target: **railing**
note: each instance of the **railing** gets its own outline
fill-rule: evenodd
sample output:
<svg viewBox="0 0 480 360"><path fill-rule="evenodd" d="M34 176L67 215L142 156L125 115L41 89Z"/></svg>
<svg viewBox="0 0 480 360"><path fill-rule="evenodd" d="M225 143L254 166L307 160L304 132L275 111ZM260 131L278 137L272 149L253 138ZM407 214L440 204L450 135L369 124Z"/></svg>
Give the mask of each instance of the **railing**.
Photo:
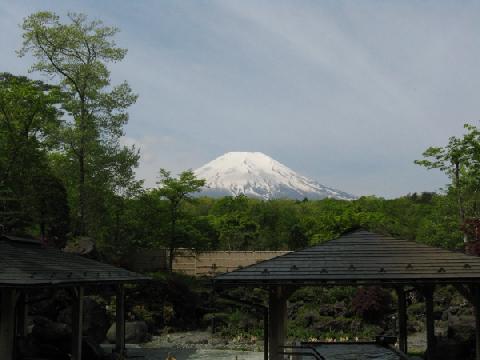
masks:
<svg viewBox="0 0 480 360"><path fill-rule="evenodd" d="M316 360L326 360L316 349L310 346L300 345L291 345L287 346L282 346L279 348L283 349L280 353L281 355L288 356L309 356L315 359ZM292 351L286 352L287 349L294 350Z"/></svg>

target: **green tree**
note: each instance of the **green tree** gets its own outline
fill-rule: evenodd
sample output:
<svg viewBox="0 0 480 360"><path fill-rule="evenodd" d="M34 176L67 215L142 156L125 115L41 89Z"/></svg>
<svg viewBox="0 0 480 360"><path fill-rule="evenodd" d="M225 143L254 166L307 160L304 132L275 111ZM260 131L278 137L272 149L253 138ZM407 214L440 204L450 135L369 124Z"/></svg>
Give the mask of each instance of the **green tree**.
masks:
<svg viewBox="0 0 480 360"><path fill-rule="evenodd" d="M6 187L18 185L31 174L45 165L42 158L46 151L54 145L54 134L60 125L60 113L57 108L61 98L61 94L58 88L39 81L31 80L23 76L17 76L7 73L0 73L0 187Z"/></svg>
<svg viewBox="0 0 480 360"><path fill-rule="evenodd" d="M52 245L58 248L63 248L66 242L70 224L68 199L67 198L66 190L61 181L56 177L50 174L44 174L32 178L34 192L29 196L28 200L32 205L32 214L39 227L39 232L42 239L46 244Z"/></svg>
<svg viewBox="0 0 480 360"><path fill-rule="evenodd" d="M58 148L57 135L61 123L60 119L62 114L58 109L63 96L58 87L49 85L42 82L2 72L0 76L0 188L4 194L8 194L7 198L18 204L13 212L15 216L3 221L10 232L23 231L28 227L39 227L38 231L43 239L48 239L60 246L68 231L68 206L66 202L63 185L53 174L48 161L48 151ZM53 204L55 198L57 203Z"/></svg>
<svg viewBox="0 0 480 360"><path fill-rule="evenodd" d="M164 169L160 169L160 181L157 183L160 185L156 192L158 196L167 200L169 204L170 225L169 248L170 255L169 258L169 269L172 270L175 251L178 246L179 240L177 232L177 224L182 215L181 210L183 203L192 199L191 194L199 191L205 184L205 180L196 178L195 174L190 170L184 171L176 178L172 176L170 172ZM184 231L182 235L186 235Z"/></svg>
<svg viewBox="0 0 480 360"><path fill-rule="evenodd" d="M448 188L448 193L454 196L456 200L461 224L465 224L467 218L478 218L479 214L480 188L480 130L474 126L466 124L464 126L467 132L463 137L450 137L448 144L444 147L430 147L423 153L424 159L415 161L416 164L426 167L428 169L438 169L446 174L449 178L451 182ZM464 236L464 242L468 241L467 233L465 231Z"/></svg>
<svg viewBox="0 0 480 360"><path fill-rule="evenodd" d="M239 213L229 213L217 217L216 226L219 236L219 241L223 249L231 251L236 250L248 250L256 248L256 241L258 237L258 224L245 214Z"/></svg>
<svg viewBox="0 0 480 360"><path fill-rule="evenodd" d="M297 250L302 249L307 247L309 241L302 228L297 224L295 224L290 230L289 234L288 243L289 250Z"/></svg>
<svg viewBox="0 0 480 360"><path fill-rule="evenodd" d="M88 233L87 218L93 221L100 217L101 211L95 211L103 192L121 192L129 188L134 182L133 168L138 164L138 153L135 149L122 146L120 142L124 126L128 120L127 108L136 101L137 97L126 82L114 87L110 85L110 73L107 67L108 63L117 62L123 59L127 51L118 47L113 39L118 29L106 26L100 21L89 21L84 14L68 14L68 22L62 22L57 14L50 12L37 12L26 18L23 23L23 46L19 52L20 57L29 52L37 60L31 69L58 79L68 96L63 102L63 107L70 116L62 129L63 156L57 158L57 166L64 168L60 171L69 191L70 199L74 206L74 213L77 218L75 233L83 235Z"/></svg>

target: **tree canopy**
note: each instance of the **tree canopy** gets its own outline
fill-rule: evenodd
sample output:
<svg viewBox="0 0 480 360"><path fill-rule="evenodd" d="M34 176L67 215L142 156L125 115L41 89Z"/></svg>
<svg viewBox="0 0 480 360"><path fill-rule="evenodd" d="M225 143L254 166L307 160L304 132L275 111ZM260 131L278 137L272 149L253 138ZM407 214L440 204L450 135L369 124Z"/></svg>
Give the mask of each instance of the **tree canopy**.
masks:
<svg viewBox="0 0 480 360"><path fill-rule="evenodd" d="M129 191L137 185L134 179L133 168L137 166L139 155L136 149L121 145L120 138L123 134L123 128L128 120L128 108L136 101L137 97L126 82L112 87L107 64L123 60L127 50L117 46L113 38L118 31L115 27L104 26L100 20L89 21L85 14L68 13L67 21L63 22L57 14L50 12L37 12L26 18L22 24L23 34L23 46L19 52L20 56L29 53L37 60L31 69L59 80L59 85L67 96L61 104L68 114L60 131L62 150L55 158L57 174L63 178L68 189L70 200L75 210L74 233L81 235L90 234L89 228L98 227L96 220L102 216L103 210L97 205L107 192Z"/></svg>
<svg viewBox="0 0 480 360"><path fill-rule="evenodd" d="M181 207L184 202L192 199L191 197L192 193L198 192L205 184L205 180L201 179L197 179L193 171L189 170L182 172L178 178L172 177L171 173L165 169L160 169L160 175L159 188L154 191L153 194L165 199L168 201L170 227L169 242L169 249L170 253L169 262L169 270L173 268L174 251L182 241L180 239L186 240L190 235L185 226L182 228L183 235L179 240L178 223L181 218ZM190 232L194 229L190 228Z"/></svg>

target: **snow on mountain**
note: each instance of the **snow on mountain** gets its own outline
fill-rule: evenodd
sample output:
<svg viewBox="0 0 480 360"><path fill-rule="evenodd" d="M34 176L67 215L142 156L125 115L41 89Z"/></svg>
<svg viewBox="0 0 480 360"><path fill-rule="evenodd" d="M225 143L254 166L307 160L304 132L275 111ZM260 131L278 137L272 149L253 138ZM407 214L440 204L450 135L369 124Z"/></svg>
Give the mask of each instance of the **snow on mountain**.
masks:
<svg viewBox="0 0 480 360"><path fill-rule="evenodd" d="M280 198L297 199L316 199L331 198L349 200L356 199L353 195L328 187L301 175L261 152L228 152L194 171L197 177L206 180L206 186L200 195L211 196L235 196L241 194L251 197L266 199L276 199Z"/></svg>

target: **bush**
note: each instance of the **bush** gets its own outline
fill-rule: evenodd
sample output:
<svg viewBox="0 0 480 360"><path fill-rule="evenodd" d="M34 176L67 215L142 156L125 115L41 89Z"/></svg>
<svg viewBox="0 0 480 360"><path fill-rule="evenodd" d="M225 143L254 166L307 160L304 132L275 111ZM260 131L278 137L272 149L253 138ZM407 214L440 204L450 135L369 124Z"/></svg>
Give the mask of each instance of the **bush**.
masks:
<svg viewBox="0 0 480 360"><path fill-rule="evenodd" d="M354 312L368 322L374 323L378 323L382 321L388 313L390 313L392 309L392 296L389 292L379 287L369 287L363 288L364 287L358 289L352 300L352 308Z"/></svg>
<svg viewBox="0 0 480 360"><path fill-rule="evenodd" d="M413 318L420 317L424 317L425 315L425 305L423 302L419 302L413 304L408 307L407 312L408 316Z"/></svg>

